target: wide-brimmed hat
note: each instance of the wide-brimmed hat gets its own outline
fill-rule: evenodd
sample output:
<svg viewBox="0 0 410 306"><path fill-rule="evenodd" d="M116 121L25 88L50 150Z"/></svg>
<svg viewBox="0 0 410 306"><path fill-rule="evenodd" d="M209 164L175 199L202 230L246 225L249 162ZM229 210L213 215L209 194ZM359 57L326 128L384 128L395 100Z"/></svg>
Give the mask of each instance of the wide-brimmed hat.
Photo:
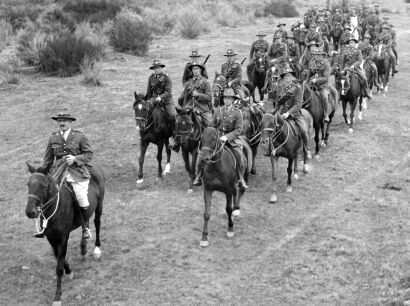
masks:
<svg viewBox="0 0 410 306"><path fill-rule="evenodd" d="M223 96L226 97L235 97L235 98L237 97L233 89L231 88L226 88L223 93Z"/></svg>
<svg viewBox="0 0 410 306"><path fill-rule="evenodd" d="M288 73L296 74L295 73L293 69L292 69L288 63L285 65L280 69L279 68L279 73L281 77L285 74Z"/></svg>
<svg viewBox="0 0 410 306"><path fill-rule="evenodd" d="M369 33L365 33L364 38L368 38L371 39L371 35Z"/></svg>
<svg viewBox="0 0 410 306"><path fill-rule="evenodd" d="M387 20L391 19L386 15L385 14L382 18L382 19Z"/></svg>
<svg viewBox="0 0 410 306"><path fill-rule="evenodd" d="M277 27L280 27L282 25L286 26L286 25L283 21L279 21Z"/></svg>
<svg viewBox="0 0 410 306"><path fill-rule="evenodd" d="M256 36L261 37L267 36L266 35L263 31L259 31L261 32L258 32L258 34L256 34Z"/></svg>
<svg viewBox="0 0 410 306"><path fill-rule="evenodd" d="M315 40L313 40L309 42L308 47L309 47L313 45L317 45L315 46L319 47L319 43Z"/></svg>
<svg viewBox="0 0 410 306"><path fill-rule="evenodd" d="M192 62L191 62L188 68L190 70L194 69L193 68L193 67L197 66L201 68L203 71L204 69L203 63L202 65L200 62L194 61Z"/></svg>
<svg viewBox="0 0 410 306"><path fill-rule="evenodd" d="M349 42L353 40L354 41L357 43L358 43L358 41L355 36L351 35L351 37L350 35L347 41Z"/></svg>
<svg viewBox="0 0 410 306"><path fill-rule="evenodd" d="M344 30L348 29L351 30L351 26L349 24L345 24L343 28Z"/></svg>
<svg viewBox="0 0 410 306"><path fill-rule="evenodd" d="M194 49L196 50L192 50L192 54L188 56L192 58L195 57L199 57L203 56L199 54L198 51L199 50Z"/></svg>
<svg viewBox="0 0 410 306"><path fill-rule="evenodd" d="M153 63L151 67L149 67L149 69L153 69L157 67L161 67L162 68L166 66L159 61L161 60L155 59L154 58Z"/></svg>
<svg viewBox="0 0 410 306"><path fill-rule="evenodd" d="M382 24L381 29L389 29L390 28L388 24L386 23L384 24Z"/></svg>
<svg viewBox="0 0 410 306"><path fill-rule="evenodd" d="M69 109L62 109L56 116L50 117L54 120L63 119L74 121L76 121L76 118L71 115L68 110Z"/></svg>
<svg viewBox="0 0 410 306"><path fill-rule="evenodd" d="M324 48L320 47L316 49L311 52L312 55L324 55L327 53L322 49Z"/></svg>
<svg viewBox="0 0 410 306"><path fill-rule="evenodd" d="M324 22L325 20L321 15L320 19L319 17L317 21L320 22Z"/></svg>
<svg viewBox="0 0 410 306"><path fill-rule="evenodd" d="M390 21L388 24L389 27L394 27L394 26Z"/></svg>
<svg viewBox="0 0 410 306"><path fill-rule="evenodd" d="M233 56L237 55L233 50L232 48L228 49L227 49L226 55L225 53L224 56Z"/></svg>

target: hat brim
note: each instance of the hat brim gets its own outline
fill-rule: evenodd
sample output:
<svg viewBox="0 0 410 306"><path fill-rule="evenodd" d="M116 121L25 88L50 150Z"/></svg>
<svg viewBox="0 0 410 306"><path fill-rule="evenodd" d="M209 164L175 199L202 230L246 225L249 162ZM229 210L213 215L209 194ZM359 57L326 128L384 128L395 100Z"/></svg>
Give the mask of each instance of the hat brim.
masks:
<svg viewBox="0 0 410 306"><path fill-rule="evenodd" d="M282 25L285 26L287 25L285 23L281 23L276 26L279 27Z"/></svg>
<svg viewBox="0 0 410 306"><path fill-rule="evenodd" d="M264 37L268 35L264 34L257 34L256 36L260 37Z"/></svg>
<svg viewBox="0 0 410 306"><path fill-rule="evenodd" d="M224 54L224 56L235 56L238 54L234 53L232 54Z"/></svg>
<svg viewBox="0 0 410 306"><path fill-rule="evenodd" d="M350 38L349 40L348 38L348 42L352 41L356 41L354 42L358 43L358 40L354 38Z"/></svg>
<svg viewBox="0 0 410 306"><path fill-rule="evenodd" d="M229 94L227 95L223 95L223 97L228 97L237 98L237 96L235 95Z"/></svg>
<svg viewBox="0 0 410 306"><path fill-rule="evenodd" d="M56 121L59 119L64 119L74 121L76 121L76 118L69 116L55 116L51 117L51 118Z"/></svg>
<svg viewBox="0 0 410 306"><path fill-rule="evenodd" d="M203 70L204 70L204 66L200 64L196 64L192 65L189 65L188 69L191 71L194 67L199 67Z"/></svg>
<svg viewBox="0 0 410 306"><path fill-rule="evenodd" d="M154 65L150 67L149 68L149 69L153 69L159 67L163 68L166 66L163 64L157 64L159 65Z"/></svg>

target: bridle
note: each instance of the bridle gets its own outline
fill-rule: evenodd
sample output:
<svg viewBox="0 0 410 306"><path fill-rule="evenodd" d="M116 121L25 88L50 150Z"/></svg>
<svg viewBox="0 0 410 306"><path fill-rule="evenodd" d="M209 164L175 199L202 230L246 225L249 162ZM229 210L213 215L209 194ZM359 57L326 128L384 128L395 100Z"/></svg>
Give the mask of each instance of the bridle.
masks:
<svg viewBox="0 0 410 306"><path fill-rule="evenodd" d="M195 133L195 124L191 118L192 122L192 127L187 129L188 130L180 130L178 126L178 133L182 135L180 136L184 136L188 138L188 140L198 141L201 135L201 133L198 133L198 137L195 138L193 137ZM185 114L188 116L194 116L196 115L192 112L191 114Z"/></svg>
<svg viewBox="0 0 410 306"><path fill-rule="evenodd" d="M264 131L270 132L268 135L269 142L269 146L271 149L270 155L275 156L277 150L283 146L285 145L289 138L290 130L289 123L284 120L284 124L282 126L280 130L275 127L279 127L279 125L277 122L277 114L276 116L271 114L265 114L274 117L274 124L275 128L264 128L263 131L266 132ZM276 141L283 131L285 134L284 128L286 124L287 130L286 137L285 141L281 143L278 147L274 148L274 141Z"/></svg>
<svg viewBox="0 0 410 306"><path fill-rule="evenodd" d="M134 105L134 110L140 105L144 108L143 103L148 104L148 109L146 113L145 117L137 116L135 116L136 123L139 127L144 129L145 130L149 129L153 124L155 120L158 116L160 114L156 114L155 118L154 116L154 111L158 106L160 104L155 105L149 100L145 101L142 101ZM144 122L143 126L140 126L140 121Z"/></svg>
<svg viewBox="0 0 410 306"><path fill-rule="evenodd" d="M214 160L212 159L215 157L220 153L222 153L222 150L223 150L226 143L227 142L221 142L220 139L220 135L218 131L217 132L217 139L215 143L215 148L211 148L206 146L201 147L201 150L209 151L212 152L210 156L211 162L211 163L215 163L221 160L222 158L222 154L221 155L218 159ZM221 143L220 147L218 149L218 144Z"/></svg>
<svg viewBox="0 0 410 306"><path fill-rule="evenodd" d="M309 106L312 99L313 94L311 90L310 93L309 97L305 100L303 101L302 106L303 107L307 107ZM302 91L304 95L305 90L305 86L307 85L305 81L303 82Z"/></svg>

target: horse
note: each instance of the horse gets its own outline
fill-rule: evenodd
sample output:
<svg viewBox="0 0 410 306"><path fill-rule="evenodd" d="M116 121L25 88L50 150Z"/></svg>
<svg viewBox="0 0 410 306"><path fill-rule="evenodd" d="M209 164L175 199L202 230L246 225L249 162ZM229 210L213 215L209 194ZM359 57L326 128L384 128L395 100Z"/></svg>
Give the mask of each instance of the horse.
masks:
<svg viewBox="0 0 410 306"><path fill-rule="evenodd" d="M339 22L337 22L333 24L331 28L330 33L332 39L333 45L333 50L338 51L339 51L338 48L340 39L343 32L343 27L341 23Z"/></svg>
<svg viewBox="0 0 410 306"><path fill-rule="evenodd" d="M385 97L388 91L389 78L389 74L392 67L391 63L390 56L387 49L383 44L379 44L377 48L377 53L375 54L374 61L378 70L379 81L380 87L377 91L382 90L383 94L384 98ZM392 72L392 75L394 75L394 72Z"/></svg>
<svg viewBox="0 0 410 306"><path fill-rule="evenodd" d="M73 277L73 273L66 259L67 248L70 232L74 230L82 225L82 216L74 194L66 184L58 184L52 175L39 172L39 170L27 163L28 169L31 174L28 183L28 188L29 194L25 212L28 218L32 219L39 217L45 235L52 247L55 256L57 260L56 272L57 278L57 288L55 294L53 305L61 305L61 299L62 291L61 287L62 277L64 272L71 280ZM104 174L98 166L93 165L90 169L91 178L89 183L88 192L88 197L90 205L88 212L89 215L95 213L94 223L96 230L96 236L94 253L94 257L98 259L101 255L100 228L105 188L105 179ZM82 239L80 244L81 248L81 253L84 257L87 253L87 243L88 239Z"/></svg>
<svg viewBox="0 0 410 306"><path fill-rule="evenodd" d="M263 89L268 95L268 100L270 103L271 101L273 106L275 99L273 93L274 88L278 82L280 76L279 73L279 67L277 64L273 64L269 69L266 75L265 84Z"/></svg>
<svg viewBox="0 0 410 306"><path fill-rule="evenodd" d="M223 92L226 87L228 82L224 76L216 71L215 72L215 77L213 82L212 89L214 101L214 107L223 106ZM241 86L244 92L244 94L245 98L249 98L252 97L255 102L255 98L254 93L255 89L253 85L250 81L242 80L241 82Z"/></svg>
<svg viewBox="0 0 410 306"><path fill-rule="evenodd" d="M253 85L255 89L257 88L259 92L260 101L263 101L264 95L263 90L266 74L267 68L268 70L267 61L265 60L265 56L259 56L261 57L256 57L255 61L253 65L249 64L248 63L247 69L247 73L248 79ZM255 102L255 98L253 96L254 100Z"/></svg>
<svg viewBox="0 0 410 306"><path fill-rule="evenodd" d="M249 142L249 144L252 150L252 154L253 158L252 163L252 168L250 172L251 175L256 175L256 168L255 161L260 140L261 136L261 121L263 116L265 112L264 108L259 106L253 105L249 101L245 101L236 106L241 110L243 118L243 126L242 135L244 135Z"/></svg>
<svg viewBox="0 0 410 306"><path fill-rule="evenodd" d="M169 139L172 135L173 125L171 121L167 116L164 110L159 103L156 104L150 100L144 101L144 95L134 92L134 96L135 100L133 106L137 128L140 134L140 146L139 167L137 184L141 184L143 181L143 166L146 152L150 143L156 144L158 149L157 151L158 171L158 178L162 178L162 155L164 144L167 157L167 161L164 172L164 175L170 173L170 169L171 149L168 147L169 143Z"/></svg>
<svg viewBox="0 0 410 306"><path fill-rule="evenodd" d="M329 85L329 103L332 110L329 115L329 121L327 124L325 130L324 115L324 111L323 106L321 100L322 99L318 90L313 90L312 88L316 89L311 85L310 86L304 81L302 86L303 92L303 101L302 108L306 109L312 115L313 121L313 125L315 132L314 140L316 145L315 150L315 157L318 158L320 153L320 146L324 147L328 144L329 138L329 128L337 108L339 99L336 89ZM321 140L320 142L319 134L321 131Z"/></svg>
<svg viewBox="0 0 410 306"><path fill-rule="evenodd" d="M343 71L337 70L335 75L336 85L342 102L343 112L343 116L347 125L349 126L349 133L353 133L354 112L357 104L359 101L359 110L361 114L362 109L360 98L362 89L359 79L357 75L351 71L341 70ZM347 119L346 108L348 102L350 106L350 119ZM363 115L359 114L359 118L362 118Z"/></svg>
<svg viewBox="0 0 410 306"><path fill-rule="evenodd" d="M178 131L181 138L180 143L181 149L186 171L190 174L190 182L188 192L189 193L193 192L193 182L195 178L196 172L196 166L198 154L198 148L201 134L203 129L202 124L198 122L199 118L191 109L177 109L179 116L177 119ZM191 155L191 163L190 160L190 153Z"/></svg>
<svg viewBox="0 0 410 306"><path fill-rule="evenodd" d="M292 192L292 166L293 164L294 178L298 180L298 151L302 144L301 136L295 132L298 128L292 123L282 118L282 115L278 114L273 115L273 114L268 113L263 116L262 123L262 136L260 144L265 152L265 156L269 156L271 161L272 169L272 191L269 202L273 203L277 202L277 179L278 161L279 157L284 157L288 159L288 165L287 170L288 176L286 192ZM309 139L313 134L313 118L307 110L302 109L302 114L307 124ZM308 173L307 152L303 149L303 162L304 164L303 169L304 173Z"/></svg>
<svg viewBox="0 0 410 306"><path fill-rule="evenodd" d="M245 190L237 187L238 177L236 171L236 160L231 150L225 146L225 142L220 141L221 134L214 127L206 127L202 134L200 148L202 157L200 161L203 168L204 200L205 204L204 220L204 224L200 246L205 247L209 246L208 235L208 224L210 217L210 212L212 195L214 191L224 192L226 199L226 212L228 216L228 230L226 234L229 239L234 236L232 216L240 216L240 202ZM243 145L246 167L244 178L247 183L249 176L249 172L252 167L252 153L245 139L241 138Z"/></svg>
<svg viewBox="0 0 410 306"><path fill-rule="evenodd" d="M363 69L365 73L367 81L368 81L369 89L372 90L376 82L375 76L370 66L369 60L365 60L363 63ZM367 109L367 98L362 96L360 96L359 105L360 109L359 116L359 120L362 120L362 115L361 108L366 109ZM379 90L379 88L377 85L377 90Z"/></svg>

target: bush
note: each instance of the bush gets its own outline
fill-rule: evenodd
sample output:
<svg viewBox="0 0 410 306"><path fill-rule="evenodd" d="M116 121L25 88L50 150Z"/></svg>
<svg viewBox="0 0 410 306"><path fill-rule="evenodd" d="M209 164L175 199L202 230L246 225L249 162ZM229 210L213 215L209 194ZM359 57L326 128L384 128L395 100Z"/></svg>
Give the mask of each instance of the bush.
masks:
<svg viewBox="0 0 410 306"><path fill-rule="evenodd" d="M265 6L263 9L265 18L266 16L272 15L276 17L295 17L299 16L299 14L297 10L293 4L292 5L292 1L280 0L273 0L270 2L265 4Z"/></svg>
<svg viewBox="0 0 410 306"><path fill-rule="evenodd" d="M12 56L6 62L1 64L0 66L0 70L2 73L4 79L7 84L17 84L20 82L20 78L16 75L20 70L20 64L17 57L16 56Z"/></svg>
<svg viewBox="0 0 410 306"><path fill-rule="evenodd" d="M80 67L83 77L81 84L88 86L102 86L102 83L100 79L100 73L102 66L102 61L100 60L94 61L87 56L85 56L82 62Z"/></svg>
<svg viewBox="0 0 410 306"><path fill-rule="evenodd" d="M4 19L0 19L0 51L2 51L8 44L10 40L12 33L12 28L11 24Z"/></svg>
<svg viewBox="0 0 410 306"><path fill-rule="evenodd" d="M200 15L196 12L195 11L190 9L187 9L183 11L179 17L179 27L180 33L183 38L192 39L196 38L202 33L206 31L207 31L207 29L199 17Z"/></svg>
<svg viewBox="0 0 410 306"><path fill-rule="evenodd" d="M36 66L39 64L40 58L40 53L45 47L45 42L46 34L38 29L30 22L29 25L24 32L20 35L17 48L17 54L27 65Z"/></svg>
<svg viewBox="0 0 410 306"><path fill-rule="evenodd" d="M7 7L5 11L5 15L12 26L14 31L15 30L26 27L27 21L35 21L43 9L40 5L31 5L22 5Z"/></svg>
<svg viewBox="0 0 410 306"><path fill-rule="evenodd" d="M99 50L98 58L102 58L106 53L106 51L109 45L109 40L104 31L103 25L95 25L93 26L89 23L83 22L76 27L75 33L78 38L82 38L89 42Z"/></svg>
<svg viewBox="0 0 410 306"><path fill-rule="evenodd" d="M221 3L219 6L218 10L215 17L218 24L219 24L226 27L236 27L241 21L240 11L239 8L228 3Z"/></svg>
<svg viewBox="0 0 410 306"><path fill-rule="evenodd" d="M49 10L45 10L39 18L41 23L41 27L47 32L54 32L60 30L64 28L68 29L72 32L74 32L76 28L75 22L72 19L70 15L58 7L54 7Z"/></svg>
<svg viewBox="0 0 410 306"><path fill-rule="evenodd" d="M117 16L114 22L110 37L110 41L115 50L123 52L129 52L133 54L141 56L146 54L152 39L152 31L148 24L144 21L135 13L124 8Z"/></svg>
<svg viewBox="0 0 410 306"><path fill-rule="evenodd" d="M153 33L161 35L169 34L174 28L176 24L176 16L169 11L168 13L164 14L158 14L158 10L150 8L144 8L142 15L143 19L146 20Z"/></svg>

